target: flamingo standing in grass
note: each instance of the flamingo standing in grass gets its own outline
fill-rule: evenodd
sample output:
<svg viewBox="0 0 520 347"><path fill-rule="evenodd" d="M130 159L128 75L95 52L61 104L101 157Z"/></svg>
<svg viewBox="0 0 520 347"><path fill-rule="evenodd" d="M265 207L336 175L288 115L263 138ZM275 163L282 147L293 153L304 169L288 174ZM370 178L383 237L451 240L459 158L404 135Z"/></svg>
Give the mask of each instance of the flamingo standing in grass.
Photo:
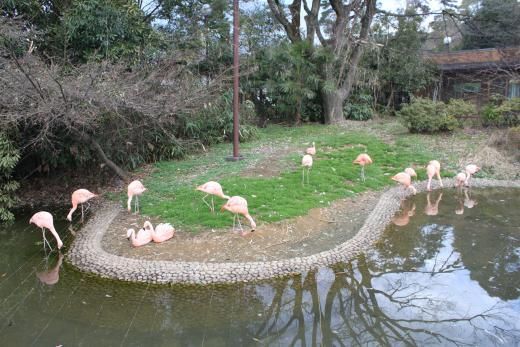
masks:
<svg viewBox="0 0 520 347"><path fill-rule="evenodd" d="M480 170L480 169L481 168L474 164L470 164L466 166L465 171L465 172L467 176L465 181L464 184L469 186L469 180L471 177L471 175L473 175Z"/></svg>
<svg viewBox="0 0 520 347"><path fill-rule="evenodd" d="M207 194L202 198L202 199L207 206L209 207L212 212L214 212L214 204L213 195L217 196L224 199L228 200L230 197L224 194L221 186L218 182L210 181L204 184L197 187L196 190L202 191L203 192ZM211 200L211 205L209 205L209 204L205 199L208 195L212 195Z"/></svg>
<svg viewBox="0 0 520 347"><path fill-rule="evenodd" d="M45 229L49 229L57 241L57 245L58 249L62 249L63 243L55 229L53 223L53 215L45 211L41 211L34 214L30 219L29 224L34 224L38 227L42 229L42 233L44 242L44 251L46 243L52 251L52 248L49 243L45 236Z"/></svg>
<svg viewBox="0 0 520 347"><path fill-rule="evenodd" d="M431 182L434 175L436 175L438 180L441 187L443 187L442 178L441 180L440 171L440 164L437 160L433 160L431 161L430 161L426 168L428 177L427 190L431 192Z"/></svg>
<svg viewBox="0 0 520 347"><path fill-rule="evenodd" d="M138 212L139 208L138 196L145 192L147 190L146 189L142 183L138 180L133 180L128 186L128 195L127 208L130 213L131 209L131 202L133 197L135 196L134 208L136 213Z"/></svg>
<svg viewBox="0 0 520 347"><path fill-rule="evenodd" d="M362 169L361 170L361 177L363 182L365 182L365 176L364 171L365 165L370 164L374 163L373 162L369 155L365 153L361 153L363 154L359 154L355 160L353 162L354 164L358 164L361 165Z"/></svg>
<svg viewBox="0 0 520 347"><path fill-rule="evenodd" d="M303 156L302 161L302 185L304 184L305 178L305 168L307 168L307 183L309 183L310 171L311 168L313 164L313 159L311 155L307 154Z"/></svg>
<svg viewBox="0 0 520 347"><path fill-rule="evenodd" d="M417 175L414 169L410 167L407 168L403 171L411 176L409 177L417 177Z"/></svg>
<svg viewBox="0 0 520 347"><path fill-rule="evenodd" d="M171 224L167 223L160 223L154 228L150 221L146 221L144 224L144 229L151 231L152 240L157 243L161 243L170 239L175 235L175 228Z"/></svg>
<svg viewBox="0 0 520 347"><path fill-rule="evenodd" d="M239 196L232 196L228 201L228 202L221 207L221 212L227 210L234 214L233 227L233 233L235 230L235 221L237 218L240 227L241 235L244 235L243 229L238 214L243 215L250 223L253 232L256 228L256 224L251 216L248 211L248 207L247 200Z"/></svg>
<svg viewBox="0 0 520 347"><path fill-rule="evenodd" d="M391 177L391 179L398 182L403 185L406 189L410 189L415 196L416 192L416 188L411 184L411 178L409 174L405 172L401 172Z"/></svg>
<svg viewBox="0 0 520 347"><path fill-rule="evenodd" d="M135 230L131 228L127 230L127 238L130 239L132 246L137 247L145 245L151 242L153 238L152 239L152 234L151 230L143 228L139 230L136 235Z"/></svg>
<svg viewBox="0 0 520 347"><path fill-rule="evenodd" d="M461 188L464 184L466 181L467 177L466 173L462 172L460 172L455 176L456 186L456 187Z"/></svg>
<svg viewBox="0 0 520 347"><path fill-rule="evenodd" d="M317 154L316 153L315 142L312 142L312 147L308 147L306 150L306 154L313 155Z"/></svg>
<svg viewBox="0 0 520 347"><path fill-rule="evenodd" d="M97 196L97 195L91 192L86 189L79 189L73 192L71 197L72 207L70 211L67 216L67 220L72 221L72 216L73 212L77 209L78 204L81 204L81 209L82 215L81 220L83 221L84 216L83 203L84 203L93 198Z"/></svg>

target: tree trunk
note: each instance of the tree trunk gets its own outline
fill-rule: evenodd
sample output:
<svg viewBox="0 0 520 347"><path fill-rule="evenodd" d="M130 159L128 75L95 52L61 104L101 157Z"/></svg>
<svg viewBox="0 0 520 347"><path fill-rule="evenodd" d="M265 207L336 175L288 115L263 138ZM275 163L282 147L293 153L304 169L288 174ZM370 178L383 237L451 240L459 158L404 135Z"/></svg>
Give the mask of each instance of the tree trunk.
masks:
<svg viewBox="0 0 520 347"><path fill-rule="evenodd" d="M345 98L340 91L336 90L336 91L329 92L323 91L322 94L323 105L324 115L324 120L325 124L331 124L338 123L344 119L343 110L343 105Z"/></svg>

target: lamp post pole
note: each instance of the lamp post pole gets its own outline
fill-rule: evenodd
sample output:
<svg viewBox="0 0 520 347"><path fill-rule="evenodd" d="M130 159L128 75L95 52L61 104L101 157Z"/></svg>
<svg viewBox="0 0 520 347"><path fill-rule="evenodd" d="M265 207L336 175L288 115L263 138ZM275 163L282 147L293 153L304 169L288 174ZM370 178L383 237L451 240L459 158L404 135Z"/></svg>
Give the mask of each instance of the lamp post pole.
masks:
<svg viewBox="0 0 520 347"><path fill-rule="evenodd" d="M233 153L232 157L228 157L228 160L235 161L240 160L244 158L239 154L239 5L238 0L234 0L233 3L234 7L233 14Z"/></svg>

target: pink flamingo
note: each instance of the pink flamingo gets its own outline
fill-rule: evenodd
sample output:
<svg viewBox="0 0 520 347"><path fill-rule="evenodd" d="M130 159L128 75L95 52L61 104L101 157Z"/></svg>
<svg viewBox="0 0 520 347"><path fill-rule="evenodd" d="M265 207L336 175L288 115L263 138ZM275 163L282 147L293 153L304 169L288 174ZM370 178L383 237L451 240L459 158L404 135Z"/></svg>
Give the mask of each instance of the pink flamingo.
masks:
<svg viewBox="0 0 520 347"><path fill-rule="evenodd" d="M370 164L374 163L373 162L369 155L365 153L361 153L363 154L359 154L353 162L353 164L357 164L361 165L362 169L361 170L361 177L364 183L365 181L365 176L364 171L365 165Z"/></svg>
<svg viewBox="0 0 520 347"><path fill-rule="evenodd" d="M404 172L409 174L411 178L412 177L417 177L417 175L414 169L410 167L409 167L405 169Z"/></svg>
<svg viewBox="0 0 520 347"><path fill-rule="evenodd" d="M127 230L127 238L130 239L132 246L137 247L145 245L151 242L152 240L152 234L151 230L143 228L139 230L136 235L135 230L131 228Z"/></svg>
<svg viewBox="0 0 520 347"><path fill-rule="evenodd" d="M469 186L469 180L471 177L471 175L473 175L479 171L480 169L481 168L474 164L470 164L466 166L465 171L465 172L467 176L465 181L464 184Z"/></svg>
<svg viewBox="0 0 520 347"><path fill-rule="evenodd" d="M147 190L142 183L138 180L133 180L128 186L128 195L127 208L130 213L131 209L131 202L133 197L135 196L134 208L136 213L137 213L139 209L138 196L139 196Z"/></svg>
<svg viewBox="0 0 520 347"><path fill-rule="evenodd" d="M36 275L40 281L41 282L48 285L52 285L56 284L59 280L59 271L62 264L63 256L61 252L60 251L57 264L51 269L46 271L40 272L39 271Z"/></svg>
<svg viewBox="0 0 520 347"><path fill-rule="evenodd" d="M207 206L209 207L212 212L214 212L214 204L213 195L217 196L226 200L230 198L230 197L224 194L221 186L218 182L210 181L204 184L197 187L196 190L202 191L203 192L207 194L202 198L202 199ZM211 200L211 205L209 205L209 204L205 199L208 195L212 195Z"/></svg>
<svg viewBox="0 0 520 347"><path fill-rule="evenodd" d="M427 194L427 204L425 208L425 214L429 216L435 216L438 214L438 210L439 204L442 198L442 192L441 192L438 197L435 203L433 204L431 203L430 198L430 193Z"/></svg>
<svg viewBox="0 0 520 347"><path fill-rule="evenodd" d="M312 147L308 147L306 150L306 154L313 155L317 154L316 153L315 142L312 142Z"/></svg>
<svg viewBox="0 0 520 347"><path fill-rule="evenodd" d="M253 232L256 228L256 224L251 216L248 211L247 200L239 196L234 196L229 199L227 203L222 206L220 210L222 212L225 210L227 210L234 214L233 227L233 233L235 230L235 219L238 219L239 227L240 225L241 235L244 235L242 226L238 214L243 215L250 223Z"/></svg>
<svg viewBox="0 0 520 347"><path fill-rule="evenodd" d="M150 231L152 236L152 240L157 243L160 243L168 240L172 238L175 234L175 229L171 224L167 223L161 223L159 224L154 228L150 221L146 221L144 224L144 229L148 230Z"/></svg>
<svg viewBox="0 0 520 347"><path fill-rule="evenodd" d="M49 243L45 236L45 229L49 229L57 241L57 245L58 249L62 249L63 243L55 229L53 223L53 215L45 211L41 211L34 214L30 219L29 224L33 223L38 227L42 229L42 233L44 241L44 251L45 249L45 244L49 245L50 251L52 248Z"/></svg>
<svg viewBox="0 0 520 347"><path fill-rule="evenodd" d="M457 187L461 188L464 184L465 183L467 178L466 173L462 172L460 172L455 176L456 186Z"/></svg>
<svg viewBox="0 0 520 347"><path fill-rule="evenodd" d="M441 180L440 171L440 164L437 160L434 160L430 161L426 168L427 170L428 179L427 188L428 191L431 191L431 182L434 175L436 175L441 187L443 187L442 178Z"/></svg>
<svg viewBox="0 0 520 347"><path fill-rule="evenodd" d="M97 195L91 192L86 189L78 189L72 193L71 200L72 204L72 208L67 216L67 220L72 221L72 216L73 212L77 209L78 204L81 204L81 208L82 216L81 220L83 220L84 216L83 204L92 198L96 197Z"/></svg>
<svg viewBox="0 0 520 347"><path fill-rule="evenodd" d="M313 159L311 155L307 154L303 156L302 161L302 185L304 184L305 178L305 168L307 168L307 183L309 183L310 171L311 168L313 164Z"/></svg>
<svg viewBox="0 0 520 347"><path fill-rule="evenodd" d="M415 196L416 192L416 188L411 184L411 178L409 174L405 172L401 172L391 177L391 179L398 182L403 185L406 189L410 189Z"/></svg>

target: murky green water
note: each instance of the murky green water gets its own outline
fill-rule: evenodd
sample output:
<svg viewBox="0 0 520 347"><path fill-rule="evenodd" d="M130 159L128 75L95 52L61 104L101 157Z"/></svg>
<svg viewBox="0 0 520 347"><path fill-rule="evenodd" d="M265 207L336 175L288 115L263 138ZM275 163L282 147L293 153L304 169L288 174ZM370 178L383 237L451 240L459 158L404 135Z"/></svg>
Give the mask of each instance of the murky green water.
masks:
<svg viewBox="0 0 520 347"><path fill-rule="evenodd" d="M446 345L517 346L520 342L520 190L486 189L472 192L466 196L450 190L432 193L427 204L427 195L419 195L402 204L405 211L396 216L396 225L390 226L381 241L373 251L351 262L281 280L231 286L191 287L159 287L125 284L93 278L73 270L64 263L58 271L42 273L56 265L58 258L55 252L47 259L40 244L41 234L27 223L28 217L9 227L0 230L0 341L2 346L92 346L203 346L294 345L355 346ZM66 224L60 223L57 228L61 235L67 235Z"/></svg>

